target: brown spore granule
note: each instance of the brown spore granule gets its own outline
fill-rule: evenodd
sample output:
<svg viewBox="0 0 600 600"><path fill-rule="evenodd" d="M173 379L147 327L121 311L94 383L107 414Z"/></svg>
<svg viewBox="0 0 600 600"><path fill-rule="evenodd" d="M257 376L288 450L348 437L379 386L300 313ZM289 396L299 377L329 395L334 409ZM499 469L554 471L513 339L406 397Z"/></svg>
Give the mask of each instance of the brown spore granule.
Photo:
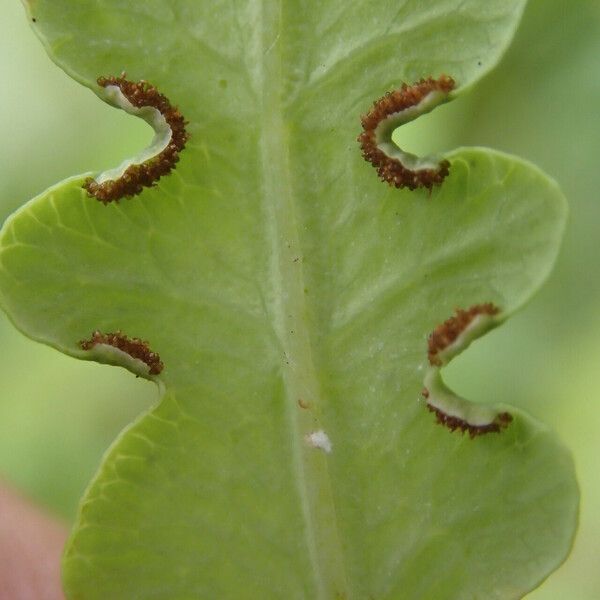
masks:
<svg viewBox="0 0 600 600"><path fill-rule="evenodd" d="M147 365L149 369L149 374L156 375L163 371L164 365L160 358L159 354L151 350L147 341L142 340L139 338L130 338L119 331L112 333L103 333L97 330L92 333L92 337L88 340L83 340L78 343L83 350L90 350L99 344L109 345L124 352L133 358L141 361Z"/></svg>
<svg viewBox="0 0 600 600"><path fill-rule="evenodd" d="M459 417L448 415L439 408L427 403L427 409L435 414L437 423L446 427L452 432L459 430L463 433L468 432L471 439L489 433L498 433L507 427L512 422L513 418L508 412L499 413L491 423L480 425L474 425Z"/></svg>
<svg viewBox="0 0 600 600"><path fill-rule="evenodd" d="M431 365L437 366L441 366L442 362L438 354L451 345L478 315L488 315L493 316L499 313L500 309L491 303L484 303L475 305L465 310L457 308L454 315L441 324L437 326L429 336L428 341L428 358Z"/></svg>
<svg viewBox="0 0 600 600"><path fill-rule="evenodd" d="M389 116L412 106L416 106L431 92L438 91L448 94L455 86L454 80L446 75L441 75L437 80L430 77L422 79L413 85L403 84L400 89L388 93L374 102L370 111L361 117L363 131L358 137L362 152L362 156L376 168L379 177L390 185L399 188L407 188L411 190L421 187L431 190L433 186L441 184L449 172L450 163L446 160L442 160L436 168L429 168L412 170L403 165L398 159L390 157L377 146L375 131L378 125Z"/></svg>
<svg viewBox="0 0 600 600"><path fill-rule="evenodd" d="M142 192L145 187L151 187L163 176L168 174L175 166L179 159L179 153L184 149L189 136L185 128L186 122L177 107L172 106L169 100L152 85L145 81L132 82L125 79L125 73L118 77L101 77L96 81L100 87L117 86L132 105L138 108L149 106L156 108L163 116L171 129L171 139L167 147L155 156L142 163L130 165L118 179L105 181L101 183L96 182L93 178L87 178L83 186L89 194L105 204L118 200L124 197L132 197Z"/></svg>

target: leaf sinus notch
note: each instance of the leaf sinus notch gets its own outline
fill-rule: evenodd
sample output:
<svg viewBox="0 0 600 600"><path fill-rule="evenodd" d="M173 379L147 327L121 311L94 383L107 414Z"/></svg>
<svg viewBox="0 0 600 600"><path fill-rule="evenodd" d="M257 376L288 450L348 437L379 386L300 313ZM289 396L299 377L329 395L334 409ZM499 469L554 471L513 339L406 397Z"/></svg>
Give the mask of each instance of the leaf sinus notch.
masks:
<svg viewBox="0 0 600 600"><path fill-rule="evenodd" d="M100 87L105 88L105 97L112 104L146 120L155 129L155 136L152 144L137 157L126 161L115 169L107 171L96 178L87 178L83 186L89 194L105 204L140 194L145 187L153 187L162 176L169 174L179 160L179 153L184 149L189 136L185 127L187 123L177 107L172 106L169 100L152 85L144 80L137 82L128 81L123 72L120 77L99 77L97 82Z"/></svg>
<svg viewBox="0 0 600 600"><path fill-rule="evenodd" d="M374 166L380 178L391 186L413 190L421 187L430 190L436 185L440 185L449 172L450 163L446 160L439 161L433 157L420 158L410 153L402 151L392 140L392 134L396 128L431 110L449 99L449 95L456 85L454 79L446 75L441 75L437 80L430 77L422 79L412 85L402 84L401 88L388 93L374 102L370 111L361 117L363 131L357 138L360 144L363 158Z"/></svg>
<svg viewBox="0 0 600 600"><path fill-rule="evenodd" d="M454 315L436 327L428 337L428 358L430 366L426 373L422 393L429 411L435 414L437 422L452 431L458 430L463 433L468 432L471 438L490 433L499 433L513 421L512 415L505 411L500 411L491 406L471 402L454 394L444 383L440 374L441 367L449 363L452 358L464 350L476 339L500 323L502 318L500 309L492 303L475 304L467 309L456 308Z"/></svg>

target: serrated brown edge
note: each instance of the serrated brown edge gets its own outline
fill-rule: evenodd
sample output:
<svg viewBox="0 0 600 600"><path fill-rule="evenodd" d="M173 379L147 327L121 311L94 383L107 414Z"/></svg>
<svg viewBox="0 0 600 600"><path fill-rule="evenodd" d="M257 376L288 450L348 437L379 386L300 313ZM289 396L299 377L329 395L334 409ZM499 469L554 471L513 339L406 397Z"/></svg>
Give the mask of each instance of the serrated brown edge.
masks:
<svg viewBox="0 0 600 600"><path fill-rule="evenodd" d="M135 337L131 338L125 335L120 331L109 333L103 333L97 330L92 333L90 340L81 340L79 344L82 350L91 350L97 345L102 344L109 345L124 352L133 358L141 361L147 365L149 369L149 374L156 375L163 371L164 365L158 353L152 351L149 346L148 342Z"/></svg>
<svg viewBox="0 0 600 600"><path fill-rule="evenodd" d="M375 131L378 125L389 116L412 106L416 106L431 92L438 91L448 94L455 86L455 81L447 75L442 75L437 79L430 77L424 78L411 85L404 83L400 89L386 93L383 97L375 101L370 111L361 117L363 131L358 137L364 159L371 163L376 169L380 179L397 188L407 188L411 190L422 187L431 190L433 186L440 185L449 172L450 163L446 160L442 160L435 169L427 169L411 170L404 166L398 159L390 157L377 146Z"/></svg>
<svg viewBox="0 0 600 600"><path fill-rule="evenodd" d="M434 329L428 338L428 358L431 365L437 367L443 365L439 354L453 343L465 330L477 316L482 315L494 316L500 313L500 309L490 302L473 305L467 309L455 308L455 314ZM512 415L507 412L498 413L492 422L482 425L474 425L461 418L447 414L440 408L429 403L430 392L425 386L420 394L425 398L427 409L435 414L437 423L446 427L451 431L459 430L463 433L468 432L471 438L490 433L499 433L513 421Z"/></svg>
<svg viewBox="0 0 600 600"><path fill-rule="evenodd" d="M485 303L472 306L466 310L458 308L455 309L455 314L434 329L428 338L428 355L429 363L434 366L441 366L442 361L439 355L442 351L455 342L458 337L478 315L488 315L493 316L499 313L500 309L492 303Z"/></svg>
<svg viewBox="0 0 600 600"><path fill-rule="evenodd" d="M184 149L189 136L185 128L186 122L177 107L172 106L169 100L152 85L145 81L133 82L127 80L123 74L119 77L99 77L97 81L98 85L105 88L109 86L117 86L132 105L138 108L148 106L156 108L163 116L171 129L171 138L169 144L157 155L139 164L131 164L118 179L98 183L92 178L87 178L83 186L89 194L105 204L119 200L125 197L132 197L142 192L145 187L151 187L163 176L169 174L179 160L179 153Z"/></svg>
<svg viewBox="0 0 600 600"><path fill-rule="evenodd" d="M489 433L498 433L507 427L513 420L512 414L506 412L498 413L492 422L484 425L474 425L459 417L448 415L439 408L428 403L426 405L429 411L435 414L437 423L446 427L452 432L458 429L462 433L468 432L471 439ZM429 398L429 392L425 387L421 393L425 398Z"/></svg>

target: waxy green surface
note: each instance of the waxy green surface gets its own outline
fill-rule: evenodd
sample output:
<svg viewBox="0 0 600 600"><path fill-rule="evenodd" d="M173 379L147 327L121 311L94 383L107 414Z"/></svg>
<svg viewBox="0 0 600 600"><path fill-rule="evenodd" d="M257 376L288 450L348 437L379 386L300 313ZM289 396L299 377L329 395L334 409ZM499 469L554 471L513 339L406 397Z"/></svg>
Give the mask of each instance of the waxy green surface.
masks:
<svg viewBox="0 0 600 600"><path fill-rule="evenodd" d="M63 565L67 598L372 599L516 599L535 586L566 557L574 531L578 499L571 458L546 427L513 408L514 423L504 432L471 440L435 424L420 395L427 364L427 334L457 308L492 301L507 315L523 304L547 276L556 255L566 216L565 201L554 183L529 163L485 149L459 149L444 156L451 162L450 177L430 194L389 189L359 154L359 117L383 92L428 75L450 74L464 90L495 64L514 33L522 8L522 1L362 2L233 2L92 0L34 0L27 10L51 57L72 76L98 93L96 77L126 72L130 80L147 79L182 109L192 136L175 171L138 197L105 207L80 189L87 173L68 180L41 194L7 220L0 235L0 303L18 328L31 337L85 359L77 343L95 330L124 332L147 340L166 365L157 382L165 392L158 406L135 422L114 444L84 498ZM333 443L330 454L306 444L305 435L322 429Z"/></svg>

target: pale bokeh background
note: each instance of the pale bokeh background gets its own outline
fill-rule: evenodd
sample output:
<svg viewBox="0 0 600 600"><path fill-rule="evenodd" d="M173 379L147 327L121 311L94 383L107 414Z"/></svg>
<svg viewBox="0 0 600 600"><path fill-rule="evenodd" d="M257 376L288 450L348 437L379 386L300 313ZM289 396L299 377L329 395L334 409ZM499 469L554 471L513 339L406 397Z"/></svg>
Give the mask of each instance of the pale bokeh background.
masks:
<svg viewBox="0 0 600 600"><path fill-rule="evenodd" d="M407 127L402 137L413 150L441 150L461 145L487 145L519 155L538 164L559 181L571 204L571 218L561 257L549 282L528 307L498 330L478 342L448 370L447 379L454 388L469 397L516 404L552 425L574 453L582 494L580 530L571 557L528 600L600 600L600 371L597 367L600 359L600 205L595 179L600 168L600 3L596 0L531 0L515 42L502 64L470 94ZM22 337L0 313L0 476L19 486L67 520L72 520L77 502L105 450L120 429L158 397L153 386L120 369L76 361ZM52 64L30 29L19 0L1 0L0 30L0 222L17 206L67 176L111 167L146 144L152 136L144 124L104 105L89 91L76 84Z"/></svg>

